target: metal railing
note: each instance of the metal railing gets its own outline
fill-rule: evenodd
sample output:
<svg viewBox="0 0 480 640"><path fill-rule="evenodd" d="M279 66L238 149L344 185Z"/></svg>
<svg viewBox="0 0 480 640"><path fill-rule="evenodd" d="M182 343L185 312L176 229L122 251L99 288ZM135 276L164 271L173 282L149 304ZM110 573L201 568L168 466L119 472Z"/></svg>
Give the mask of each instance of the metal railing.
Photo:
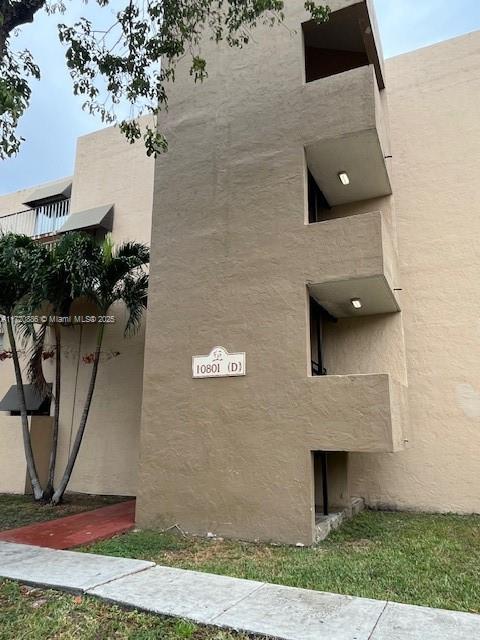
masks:
<svg viewBox="0 0 480 640"><path fill-rule="evenodd" d="M64 199L43 205L41 205L33 209L28 209L4 216L0 216L0 233L6 233L10 232L20 234L24 234L31 237L40 237L55 234L63 225L69 215L70 199Z"/></svg>

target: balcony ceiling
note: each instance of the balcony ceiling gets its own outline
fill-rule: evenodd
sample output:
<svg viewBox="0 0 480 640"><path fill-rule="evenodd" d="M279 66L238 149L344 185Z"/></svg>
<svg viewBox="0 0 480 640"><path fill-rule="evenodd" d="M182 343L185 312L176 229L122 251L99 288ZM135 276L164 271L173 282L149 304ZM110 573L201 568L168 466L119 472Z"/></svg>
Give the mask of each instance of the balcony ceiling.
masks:
<svg viewBox="0 0 480 640"><path fill-rule="evenodd" d="M387 313L398 312L400 307L396 298L385 277L382 274L363 278L354 278L338 281L332 281L319 284L310 284L309 289L312 296L333 316L337 318L342 318L373 315ZM356 310L351 303L352 298L360 298L363 308Z"/></svg>
<svg viewBox="0 0 480 640"><path fill-rule="evenodd" d="M372 129L352 133L346 136L313 142L306 146L307 163L310 171L329 204L334 206L392 194L392 190L383 152L380 143L376 129ZM338 176L339 172L347 172L351 183L344 187Z"/></svg>

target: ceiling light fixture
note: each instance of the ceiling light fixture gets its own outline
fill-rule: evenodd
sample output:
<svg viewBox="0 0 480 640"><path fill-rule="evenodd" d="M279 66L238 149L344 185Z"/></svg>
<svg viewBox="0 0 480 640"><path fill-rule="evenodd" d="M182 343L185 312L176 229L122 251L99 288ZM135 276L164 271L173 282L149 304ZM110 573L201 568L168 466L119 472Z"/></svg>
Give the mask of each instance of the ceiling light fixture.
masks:
<svg viewBox="0 0 480 640"><path fill-rule="evenodd" d="M356 309L361 309L362 307L362 303L360 299L358 298L355 298L351 299L351 301L352 306Z"/></svg>
<svg viewBox="0 0 480 640"><path fill-rule="evenodd" d="M348 175L346 172L342 171L338 173L338 177L343 185L346 186L350 184L350 180Z"/></svg>

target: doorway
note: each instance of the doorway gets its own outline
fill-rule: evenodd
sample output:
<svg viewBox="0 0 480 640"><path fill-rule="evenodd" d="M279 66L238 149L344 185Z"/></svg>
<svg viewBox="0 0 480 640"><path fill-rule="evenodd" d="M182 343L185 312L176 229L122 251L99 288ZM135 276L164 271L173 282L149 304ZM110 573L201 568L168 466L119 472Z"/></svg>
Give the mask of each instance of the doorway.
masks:
<svg viewBox="0 0 480 640"><path fill-rule="evenodd" d="M338 513L351 506L351 498L349 484L348 462L349 463L348 453L343 451L313 451L314 479L315 513L317 517L322 516L327 516L333 513Z"/></svg>
<svg viewBox="0 0 480 640"><path fill-rule="evenodd" d="M326 322L337 322L337 319L332 316L311 296L309 298L310 330L310 341L311 373L312 376L322 376L328 374L325 361L325 351L324 346L325 334L324 327Z"/></svg>

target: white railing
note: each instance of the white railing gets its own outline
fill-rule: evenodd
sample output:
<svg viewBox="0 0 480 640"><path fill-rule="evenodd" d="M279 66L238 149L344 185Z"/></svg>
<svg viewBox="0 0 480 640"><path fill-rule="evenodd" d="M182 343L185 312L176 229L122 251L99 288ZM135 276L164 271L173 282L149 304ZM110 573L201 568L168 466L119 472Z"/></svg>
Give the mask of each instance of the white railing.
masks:
<svg viewBox="0 0 480 640"><path fill-rule="evenodd" d="M0 217L0 232L5 233L9 232L28 235L28 236L32 236L35 228L35 209L29 209Z"/></svg>
<svg viewBox="0 0 480 640"><path fill-rule="evenodd" d="M70 199L65 199L39 206L34 209L28 209L16 213L0 216L0 233L6 233L11 232L19 234L24 234L31 237L38 237L55 234L59 230L66 220L69 214Z"/></svg>

